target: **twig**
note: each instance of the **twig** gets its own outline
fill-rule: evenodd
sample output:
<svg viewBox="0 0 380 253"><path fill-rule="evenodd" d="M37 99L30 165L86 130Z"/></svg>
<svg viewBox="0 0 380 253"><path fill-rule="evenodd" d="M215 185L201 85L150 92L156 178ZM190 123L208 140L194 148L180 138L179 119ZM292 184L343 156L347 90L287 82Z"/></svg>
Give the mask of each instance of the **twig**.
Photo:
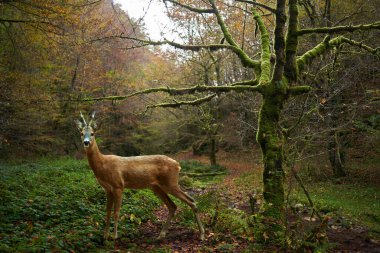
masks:
<svg viewBox="0 0 380 253"><path fill-rule="evenodd" d="M295 178L303 190L309 202L309 203L313 210L313 214L314 212L320 220L322 220L322 216L319 213L315 207L313 202L302 180L299 176L297 172L295 171L294 167L291 167L291 170Z"/></svg>

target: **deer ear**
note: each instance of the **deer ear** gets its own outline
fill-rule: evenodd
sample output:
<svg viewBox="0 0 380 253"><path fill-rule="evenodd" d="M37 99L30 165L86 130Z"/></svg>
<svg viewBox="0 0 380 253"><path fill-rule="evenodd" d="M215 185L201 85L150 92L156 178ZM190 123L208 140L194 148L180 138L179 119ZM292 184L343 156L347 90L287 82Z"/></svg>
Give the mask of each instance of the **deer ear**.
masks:
<svg viewBox="0 0 380 253"><path fill-rule="evenodd" d="M81 131L83 127L82 122L81 122L78 120L73 121L75 122L77 127L79 131Z"/></svg>

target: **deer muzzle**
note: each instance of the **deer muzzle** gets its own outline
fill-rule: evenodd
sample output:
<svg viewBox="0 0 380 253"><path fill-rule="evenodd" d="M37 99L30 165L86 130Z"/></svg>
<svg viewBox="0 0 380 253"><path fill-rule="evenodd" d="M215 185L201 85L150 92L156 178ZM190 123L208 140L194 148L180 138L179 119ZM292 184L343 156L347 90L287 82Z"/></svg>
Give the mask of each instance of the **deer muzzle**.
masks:
<svg viewBox="0 0 380 253"><path fill-rule="evenodd" d="M90 145L91 139L91 133L86 131L85 135L84 133L83 143L85 147L88 147Z"/></svg>

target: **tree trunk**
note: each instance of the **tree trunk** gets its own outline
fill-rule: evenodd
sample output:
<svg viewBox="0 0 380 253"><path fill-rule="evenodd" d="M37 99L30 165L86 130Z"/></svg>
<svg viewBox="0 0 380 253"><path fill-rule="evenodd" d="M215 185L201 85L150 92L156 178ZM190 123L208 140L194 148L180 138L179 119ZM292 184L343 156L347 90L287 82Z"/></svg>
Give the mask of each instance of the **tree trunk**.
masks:
<svg viewBox="0 0 380 253"><path fill-rule="evenodd" d="M329 136L328 145L328 151L329 159L333 172L334 177L337 178L348 176L347 175L345 164L344 137L345 137L341 130L336 129L339 125L342 120L340 117L340 112L339 108L341 107L343 98L341 94L337 94L331 99L330 106L332 109L330 112L331 115L328 122L331 129Z"/></svg>
<svg viewBox="0 0 380 253"><path fill-rule="evenodd" d="M217 164L216 161L216 142L214 134L213 136L212 134L210 140L209 155L210 163L211 165L215 165Z"/></svg>
<svg viewBox="0 0 380 253"><path fill-rule="evenodd" d="M339 132L335 131L332 131L330 135L330 139L328 147L329 153L329 158L333 171L334 177L338 178L347 176L347 172L345 166L345 153L339 139Z"/></svg>
<svg viewBox="0 0 380 253"><path fill-rule="evenodd" d="M264 168L263 177L263 194L265 202L263 214L267 222L265 222L266 227L264 233L266 233L266 237L270 239L281 240L283 239L285 215L284 206L284 177L283 162L284 158L283 151L284 139L280 128L279 127L279 116L285 102L286 98L281 92L277 95L274 91L271 95L264 95L263 103L260 110L259 125L259 129L257 135L257 140L259 143L262 151Z"/></svg>

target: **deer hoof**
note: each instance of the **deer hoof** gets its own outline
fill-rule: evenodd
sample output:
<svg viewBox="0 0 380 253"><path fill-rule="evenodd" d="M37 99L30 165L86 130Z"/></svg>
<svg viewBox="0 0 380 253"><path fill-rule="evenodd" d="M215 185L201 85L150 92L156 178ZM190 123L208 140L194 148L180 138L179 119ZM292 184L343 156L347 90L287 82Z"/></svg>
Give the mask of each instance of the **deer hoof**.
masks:
<svg viewBox="0 0 380 253"><path fill-rule="evenodd" d="M200 240L203 241L204 241L205 238L204 233L201 233L200 236Z"/></svg>

